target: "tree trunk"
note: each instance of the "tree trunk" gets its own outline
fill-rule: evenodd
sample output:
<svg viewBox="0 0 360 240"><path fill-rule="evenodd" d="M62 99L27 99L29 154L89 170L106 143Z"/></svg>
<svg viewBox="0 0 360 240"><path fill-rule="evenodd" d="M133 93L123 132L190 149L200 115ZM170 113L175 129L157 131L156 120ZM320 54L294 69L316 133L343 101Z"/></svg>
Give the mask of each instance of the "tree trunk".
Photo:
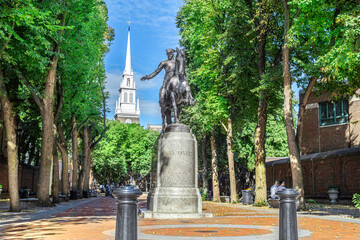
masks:
<svg viewBox="0 0 360 240"><path fill-rule="evenodd" d="M230 203L236 203L237 201L236 182L235 172L234 163L234 155L232 149L232 122L231 118L228 118L228 123L226 131L227 131L227 135L226 139L227 143L227 152L229 169L230 189Z"/></svg>
<svg viewBox="0 0 360 240"><path fill-rule="evenodd" d="M296 135L296 142L299 150L300 156L301 154L301 143L302 139L303 123L303 118L305 110L310 94L311 93L316 81L317 77L312 77L312 78L308 85L306 90L300 103L298 117Z"/></svg>
<svg viewBox="0 0 360 240"><path fill-rule="evenodd" d="M90 154L89 133L88 128L84 126L83 129L83 135L84 153L84 157L82 167L81 183L83 192L84 191L88 191L89 190L89 186L90 168L91 161L90 158L91 158Z"/></svg>
<svg viewBox="0 0 360 240"><path fill-rule="evenodd" d="M68 162L68 153L66 145L66 141L62 128L60 124L57 124L58 133L60 141L61 142L57 144L61 153L62 159L62 194L65 195L65 201L68 201L69 199L69 178L68 171L69 167Z"/></svg>
<svg viewBox="0 0 360 240"><path fill-rule="evenodd" d="M84 184L83 186L84 178L84 166L85 162L84 164L84 158L81 166L81 170L79 172L78 190L78 193L81 195L78 197L83 198L83 194Z"/></svg>
<svg viewBox="0 0 360 240"><path fill-rule="evenodd" d="M53 172L52 191L53 203L58 203L60 202L59 195L59 188L60 184L59 179L59 166L58 153L57 148L55 143L54 142L53 151Z"/></svg>
<svg viewBox="0 0 360 240"><path fill-rule="evenodd" d="M257 114L258 117L254 140L255 144L255 153L256 175L256 187L255 204L261 205L266 203L267 199L266 167L265 166L266 155L265 148L265 136L266 132L267 112L267 94L264 90L260 90L260 94L258 107ZM260 21L255 23L258 28L259 39L257 47L258 54L257 58L257 62L259 75L259 80L260 84L265 73L266 65L266 38L267 34L266 29L266 24L267 20L264 13L265 4L259 4Z"/></svg>
<svg viewBox="0 0 360 240"><path fill-rule="evenodd" d="M208 166L206 152L206 146L207 140L206 142L207 137L206 133L203 133L202 144L202 155L203 169L202 173L203 189L204 194L207 195L208 191Z"/></svg>
<svg viewBox="0 0 360 240"><path fill-rule="evenodd" d="M51 164L53 155L54 135L54 114L53 110L54 106L54 93L56 78L56 71L58 60L57 55L54 55L52 61L51 68L48 72L45 85L45 90L43 99L42 104L42 109L41 113L42 117L42 131L41 154L38 189L37 194L38 201L38 205L44 207L48 206L52 206L50 200L49 189L50 191L50 184Z"/></svg>
<svg viewBox="0 0 360 240"><path fill-rule="evenodd" d="M78 191L79 172L78 159L78 133L76 121L76 118L73 116L72 122L73 120L72 127L72 157L73 161L72 180L72 191Z"/></svg>
<svg viewBox="0 0 360 240"><path fill-rule="evenodd" d="M292 91L291 86L290 63L290 50L287 45L288 41L287 36L290 25L290 12L288 2L287 0L283 0L284 18L284 36L283 59L283 67L284 89L284 107L283 107L285 119L287 136L288 145L290 154L290 164L293 184L293 188L299 192L300 196L299 201L301 210L305 207L304 202L304 193L302 172L302 168L300 158L300 154L298 146L296 143L296 139L293 120L292 107Z"/></svg>
<svg viewBox="0 0 360 240"><path fill-rule="evenodd" d="M10 211L16 212L20 212L19 190L18 175L18 166L19 162L18 155L16 140L16 126L15 122L14 113L12 109L11 103L6 93L5 85L3 75L3 73L0 69L0 89L1 94L0 94L2 110L4 118L5 127L6 133L7 151L8 159L8 180L9 184L10 206Z"/></svg>
<svg viewBox="0 0 360 240"><path fill-rule="evenodd" d="M213 129L211 133L211 143L212 161L212 187L213 197L213 201L218 202L220 202L220 194L218 177L217 162L216 144L215 139L215 130Z"/></svg>
<svg viewBox="0 0 360 240"><path fill-rule="evenodd" d="M258 114L258 118L257 125L255 131L255 153L256 175L256 181L255 179L256 187L255 204L262 204L266 202L267 198L267 193L266 172L265 161L266 157L265 148L265 134L266 130L267 112L267 104L266 97L261 93L262 98L259 100L259 104L257 112Z"/></svg>

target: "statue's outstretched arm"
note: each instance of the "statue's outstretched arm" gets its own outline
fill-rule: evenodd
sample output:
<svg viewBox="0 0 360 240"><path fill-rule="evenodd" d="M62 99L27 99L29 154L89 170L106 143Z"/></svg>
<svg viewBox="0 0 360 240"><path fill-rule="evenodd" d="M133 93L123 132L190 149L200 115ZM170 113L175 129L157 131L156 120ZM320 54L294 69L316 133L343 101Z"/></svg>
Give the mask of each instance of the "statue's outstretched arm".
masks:
<svg viewBox="0 0 360 240"><path fill-rule="evenodd" d="M142 81L154 78L157 74L161 72L161 71L164 67L164 63L162 62L161 62L156 70L152 73L148 75L142 77L140 80L142 80Z"/></svg>

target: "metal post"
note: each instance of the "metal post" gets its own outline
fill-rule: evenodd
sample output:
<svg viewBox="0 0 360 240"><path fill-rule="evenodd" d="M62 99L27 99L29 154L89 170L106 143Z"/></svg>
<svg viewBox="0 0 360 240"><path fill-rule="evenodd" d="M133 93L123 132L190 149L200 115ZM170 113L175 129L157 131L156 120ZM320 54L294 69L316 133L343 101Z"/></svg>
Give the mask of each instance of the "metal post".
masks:
<svg viewBox="0 0 360 240"><path fill-rule="evenodd" d="M280 198L279 202L280 204L279 209L280 207L279 214L279 240L298 240L297 216L296 209L296 205L297 199L300 194L296 191L292 189L285 189L276 193L276 195Z"/></svg>
<svg viewBox="0 0 360 240"><path fill-rule="evenodd" d="M143 193L139 189L134 187L130 185L120 187L113 192L113 196L117 198L117 202L118 206L117 211L116 227L115 240L137 240L137 198Z"/></svg>

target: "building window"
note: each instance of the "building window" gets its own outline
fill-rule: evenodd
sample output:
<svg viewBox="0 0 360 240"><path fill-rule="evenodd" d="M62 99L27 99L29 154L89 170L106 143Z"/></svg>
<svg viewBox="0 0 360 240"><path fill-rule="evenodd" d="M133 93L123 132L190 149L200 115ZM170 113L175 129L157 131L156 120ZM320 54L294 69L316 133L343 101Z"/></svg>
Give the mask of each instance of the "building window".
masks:
<svg viewBox="0 0 360 240"><path fill-rule="evenodd" d="M130 86L130 78L127 78L127 86Z"/></svg>
<svg viewBox="0 0 360 240"><path fill-rule="evenodd" d="M127 119L126 118L125 123L132 123L131 119Z"/></svg>
<svg viewBox="0 0 360 240"><path fill-rule="evenodd" d="M348 101L346 100L342 100L338 101L326 102L319 103L319 110L320 126L323 126L337 124L348 123Z"/></svg>
<svg viewBox="0 0 360 240"><path fill-rule="evenodd" d="M127 103L127 93L125 91L124 96L124 103Z"/></svg>
<svg viewBox="0 0 360 240"><path fill-rule="evenodd" d="M129 102L132 103L133 103L133 93L130 93L129 96Z"/></svg>

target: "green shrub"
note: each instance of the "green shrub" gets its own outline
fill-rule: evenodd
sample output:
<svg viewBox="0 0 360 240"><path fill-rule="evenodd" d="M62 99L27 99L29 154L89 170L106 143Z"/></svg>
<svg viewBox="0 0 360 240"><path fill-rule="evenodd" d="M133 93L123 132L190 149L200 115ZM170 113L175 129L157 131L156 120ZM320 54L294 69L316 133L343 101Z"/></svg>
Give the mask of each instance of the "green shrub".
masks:
<svg viewBox="0 0 360 240"><path fill-rule="evenodd" d="M200 188L200 190L202 201L206 201L207 200L207 196L208 192L207 190L205 193L203 188Z"/></svg>
<svg viewBox="0 0 360 240"><path fill-rule="evenodd" d="M308 199L307 202L308 203L312 205L306 205L306 209L308 210L312 210L318 207L321 208L323 207L323 205L318 203L316 203L316 201L312 199Z"/></svg>
<svg viewBox="0 0 360 240"><path fill-rule="evenodd" d="M360 212L360 194L356 193L353 195L353 197L352 201L355 205L355 207L359 209Z"/></svg>
<svg viewBox="0 0 360 240"><path fill-rule="evenodd" d="M333 189L337 189L338 191L339 187L336 185L329 185L327 188L328 190Z"/></svg>
<svg viewBox="0 0 360 240"><path fill-rule="evenodd" d="M268 206L268 204L266 200L265 199L261 199L261 200L255 203L254 206L260 207L267 206Z"/></svg>

